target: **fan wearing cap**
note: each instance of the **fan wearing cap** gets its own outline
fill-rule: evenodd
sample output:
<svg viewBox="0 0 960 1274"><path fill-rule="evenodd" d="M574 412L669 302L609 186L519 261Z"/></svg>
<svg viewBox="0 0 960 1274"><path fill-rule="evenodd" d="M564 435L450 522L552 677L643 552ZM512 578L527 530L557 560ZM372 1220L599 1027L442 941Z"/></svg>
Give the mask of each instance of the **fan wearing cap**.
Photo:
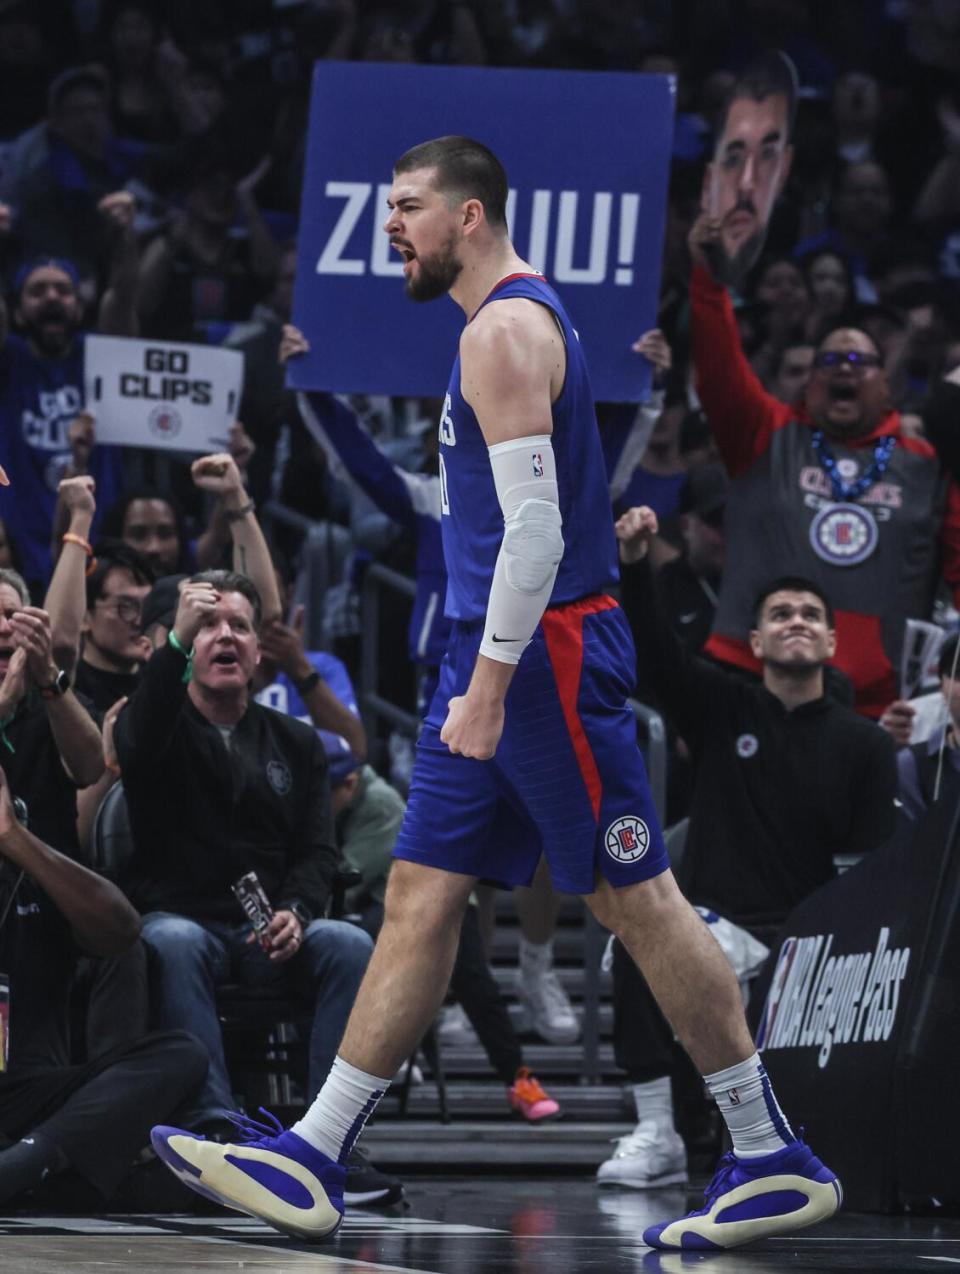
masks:
<svg viewBox="0 0 960 1274"><path fill-rule="evenodd" d="M0 431L5 440L4 462L12 485L10 491L0 489L0 513L21 546L27 581L47 584L52 566L49 541L59 482L65 475L72 456L67 431L84 404L84 359L83 308L77 266L64 258L45 256L28 260L16 274L12 317L18 330L5 335L0 345ZM112 245L108 286L99 305L98 330L104 334L134 336L137 331L135 304L137 248L133 226L134 206L131 195L121 191L102 199L99 213ZM123 481L119 450L98 446L91 455L90 474L95 480L102 508L113 502ZM0 331L7 332L5 312Z"/></svg>
<svg viewBox="0 0 960 1274"><path fill-rule="evenodd" d="M743 354L730 295L712 265L719 230L705 213L696 220L688 239L694 263L690 286L692 347L698 392L732 482L726 518L728 560L735 565L725 573L708 653L720 660L759 672L749 645L752 599L765 579L800 573L828 593L836 608L837 652L834 662L854 683L856 709L876 719L894 698L906 618L926 618L940 572L960 602L960 486L943 478L934 449L923 439L908 435L892 399L882 351L864 329L838 325L818 342L808 383L800 400L788 405L765 391Z"/></svg>

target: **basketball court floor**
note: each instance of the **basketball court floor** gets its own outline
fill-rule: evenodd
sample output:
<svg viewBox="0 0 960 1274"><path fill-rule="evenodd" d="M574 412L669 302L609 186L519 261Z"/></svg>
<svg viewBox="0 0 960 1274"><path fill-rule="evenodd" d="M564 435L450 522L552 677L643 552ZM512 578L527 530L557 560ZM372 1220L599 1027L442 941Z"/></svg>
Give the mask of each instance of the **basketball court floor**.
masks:
<svg viewBox="0 0 960 1274"><path fill-rule="evenodd" d="M635 1271L714 1271L718 1274L789 1274L793 1271L897 1271L938 1271L960 1266L960 1218L886 1217L842 1213L823 1226L727 1253L658 1253L646 1248L639 1236L646 1225L686 1210L695 1197L678 1188L646 1193L599 1190L590 1178L424 1177L408 1179L406 1204L378 1212L354 1210L333 1242L316 1247L285 1238L258 1222L233 1213L220 1216L164 1215L0 1218L0 1269L5 1274L57 1274L78 1272L156 1274L183 1271L314 1274L631 1274Z"/></svg>

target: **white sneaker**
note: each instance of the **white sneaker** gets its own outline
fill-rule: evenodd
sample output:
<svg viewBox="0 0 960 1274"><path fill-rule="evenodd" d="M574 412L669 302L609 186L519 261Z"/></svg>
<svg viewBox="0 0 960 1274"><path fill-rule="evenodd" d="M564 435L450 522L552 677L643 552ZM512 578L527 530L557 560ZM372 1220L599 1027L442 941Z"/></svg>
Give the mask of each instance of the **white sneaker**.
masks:
<svg viewBox="0 0 960 1274"><path fill-rule="evenodd" d="M412 1086L422 1085L424 1082L424 1076L420 1066L408 1058L401 1066L393 1078L393 1083L399 1085L405 1082L408 1070L410 1071L410 1082Z"/></svg>
<svg viewBox="0 0 960 1274"><path fill-rule="evenodd" d="M470 1046L479 1044L478 1038L460 1003L446 1007L442 1012L437 1029L437 1035L442 1044L454 1046Z"/></svg>
<svg viewBox="0 0 960 1274"><path fill-rule="evenodd" d="M673 1127L656 1120L644 1120L639 1123L632 1133L618 1139L616 1152L597 1169L597 1180L599 1184L631 1187L637 1189L648 1189L688 1182L686 1151L683 1142Z"/></svg>
<svg viewBox="0 0 960 1274"><path fill-rule="evenodd" d="M554 1044L572 1044L580 1037L580 1022L555 972L549 968L543 971L532 971L521 966L518 970L516 987L519 1001L526 1011L532 1028L544 1039Z"/></svg>

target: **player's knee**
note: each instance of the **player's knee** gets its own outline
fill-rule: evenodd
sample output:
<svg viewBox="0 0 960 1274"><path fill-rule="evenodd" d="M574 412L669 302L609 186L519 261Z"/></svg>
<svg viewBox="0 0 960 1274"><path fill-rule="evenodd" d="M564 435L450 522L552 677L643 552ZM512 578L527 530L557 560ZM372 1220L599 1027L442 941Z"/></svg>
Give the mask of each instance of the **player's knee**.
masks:
<svg viewBox="0 0 960 1274"><path fill-rule="evenodd" d="M384 925L393 928L406 928L414 931L419 942L423 943L448 931L452 926L459 930L463 911L469 895L470 879L396 859L391 869L385 901Z"/></svg>

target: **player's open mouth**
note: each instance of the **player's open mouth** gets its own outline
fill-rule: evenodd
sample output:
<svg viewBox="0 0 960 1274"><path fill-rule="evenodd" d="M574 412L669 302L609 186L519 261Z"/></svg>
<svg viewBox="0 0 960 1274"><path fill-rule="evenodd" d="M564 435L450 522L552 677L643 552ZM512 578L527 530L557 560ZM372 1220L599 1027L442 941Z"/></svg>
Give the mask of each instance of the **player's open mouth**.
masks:
<svg viewBox="0 0 960 1274"><path fill-rule="evenodd" d="M416 254L414 250L408 245L402 244L394 240L390 245L397 250L401 257L405 268L415 260Z"/></svg>
<svg viewBox="0 0 960 1274"><path fill-rule="evenodd" d="M222 652L214 657L213 662L215 665L223 667L235 667L238 661L235 654L231 652Z"/></svg>

